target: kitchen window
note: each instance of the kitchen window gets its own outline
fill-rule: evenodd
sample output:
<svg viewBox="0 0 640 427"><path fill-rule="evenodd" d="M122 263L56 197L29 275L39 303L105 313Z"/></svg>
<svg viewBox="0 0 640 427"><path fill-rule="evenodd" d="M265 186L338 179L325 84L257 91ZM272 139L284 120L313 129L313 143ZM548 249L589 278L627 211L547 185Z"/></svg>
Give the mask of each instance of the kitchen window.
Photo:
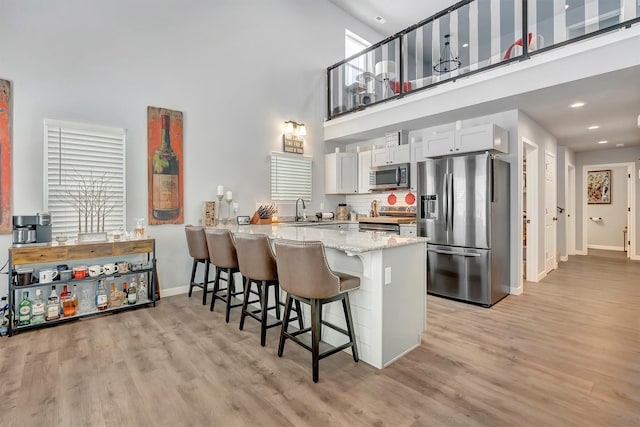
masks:
<svg viewBox="0 0 640 427"><path fill-rule="evenodd" d="M52 215L52 232L54 236L61 234L76 236L81 225L83 232L111 231L125 228L126 209L125 200L125 149L126 133L125 129L47 119L44 124L44 209Z"/></svg>
<svg viewBox="0 0 640 427"><path fill-rule="evenodd" d="M312 193L312 157L302 155L273 152L271 155L271 200L275 202L295 202L299 197L307 201L311 201Z"/></svg>

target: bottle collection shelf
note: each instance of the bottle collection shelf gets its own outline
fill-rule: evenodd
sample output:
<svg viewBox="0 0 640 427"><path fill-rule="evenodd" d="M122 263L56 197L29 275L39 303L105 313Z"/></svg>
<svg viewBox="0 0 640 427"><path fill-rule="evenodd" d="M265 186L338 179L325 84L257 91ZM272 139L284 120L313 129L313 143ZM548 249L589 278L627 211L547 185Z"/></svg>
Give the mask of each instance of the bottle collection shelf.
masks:
<svg viewBox="0 0 640 427"><path fill-rule="evenodd" d="M152 273L154 271L151 269L142 269L140 270L133 270L129 272L125 273L116 273L108 275L104 274L100 274L99 276L91 277L89 276L85 278L80 279L62 280L55 280L51 282L43 283L36 282L26 285L19 285L14 283L13 288L15 290L34 288L48 286L61 286L67 284L73 285L74 284L80 284L90 282L90 281L107 280L110 278L115 278L148 273Z"/></svg>

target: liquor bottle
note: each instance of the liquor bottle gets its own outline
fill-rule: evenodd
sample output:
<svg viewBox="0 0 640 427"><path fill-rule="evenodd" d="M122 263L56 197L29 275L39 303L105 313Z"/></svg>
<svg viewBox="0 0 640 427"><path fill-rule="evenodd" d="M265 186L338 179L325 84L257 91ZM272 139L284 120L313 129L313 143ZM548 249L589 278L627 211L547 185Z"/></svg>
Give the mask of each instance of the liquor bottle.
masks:
<svg viewBox="0 0 640 427"><path fill-rule="evenodd" d="M148 300L148 290L146 282L144 278L144 274L140 274L138 284L138 290L137 294L139 303L140 302L147 302Z"/></svg>
<svg viewBox="0 0 640 427"><path fill-rule="evenodd" d="M136 280L135 276L134 276L131 281L130 285L128 289L127 298L127 303L131 305L132 305L136 304L137 300L137 293Z"/></svg>
<svg viewBox="0 0 640 427"><path fill-rule="evenodd" d="M65 317L70 317L76 315L76 309L74 300L71 294L68 292L67 285L65 285L63 292L60 299L64 318Z"/></svg>
<svg viewBox="0 0 640 427"><path fill-rule="evenodd" d="M19 310L18 323L20 326L29 325L31 321L32 309L32 303L29 299L28 291L23 291L22 295L23 298L19 305Z"/></svg>
<svg viewBox="0 0 640 427"><path fill-rule="evenodd" d="M48 299L46 308L45 317L46 321L56 320L60 318L60 307L59 298L56 291L55 284L52 288L51 293Z"/></svg>
<svg viewBox="0 0 640 427"><path fill-rule="evenodd" d="M96 308L99 310L106 310L108 307L108 298L107 293L104 287L104 280L100 279L98 283L98 287L95 298L96 302Z"/></svg>
<svg viewBox="0 0 640 427"><path fill-rule="evenodd" d="M75 284L74 283L73 289L72 298L74 306L76 312L78 311L79 303L79 301L77 289L77 285Z"/></svg>
<svg viewBox="0 0 640 427"><path fill-rule="evenodd" d="M125 280L122 285L123 300L122 305L127 304L128 300L128 294L127 283Z"/></svg>
<svg viewBox="0 0 640 427"><path fill-rule="evenodd" d="M178 159L170 144L170 118L168 114L161 115L162 135L162 144L154 153L152 159L152 199L153 217L160 220L170 220L178 217L180 209L179 178L179 168Z"/></svg>
<svg viewBox="0 0 640 427"><path fill-rule="evenodd" d="M42 292L40 289L36 289L36 295L32 305L32 323L36 324L37 323L43 323L45 320L45 311L46 307L42 298Z"/></svg>
<svg viewBox="0 0 640 427"><path fill-rule="evenodd" d="M60 302L60 312L61 316L64 316L64 301L68 300L70 297L67 285L63 285L63 290L61 293L59 298Z"/></svg>

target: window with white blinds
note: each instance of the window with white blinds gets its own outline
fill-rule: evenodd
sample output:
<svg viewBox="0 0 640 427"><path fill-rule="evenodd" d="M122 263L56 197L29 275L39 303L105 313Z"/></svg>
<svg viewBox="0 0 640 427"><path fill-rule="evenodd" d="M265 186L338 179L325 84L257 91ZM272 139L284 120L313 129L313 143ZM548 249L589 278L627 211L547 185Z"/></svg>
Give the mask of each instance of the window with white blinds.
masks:
<svg viewBox="0 0 640 427"><path fill-rule="evenodd" d="M295 202L298 198L302 198L306 201L311 201L312 195L312 158L309 156L273 152L271 155L271 200L277 202Z"/></svg>
<svg viewBox="0 0 640 427"><path fill-rule="evenodd" d="M125 202L125 149L126 131L122 129L45 119L44 128L44 178L44 199L45 210L51 214L53 236L64 234L75 237L81 227L82 232L110 231L125 228L126 209Z"/></svg>

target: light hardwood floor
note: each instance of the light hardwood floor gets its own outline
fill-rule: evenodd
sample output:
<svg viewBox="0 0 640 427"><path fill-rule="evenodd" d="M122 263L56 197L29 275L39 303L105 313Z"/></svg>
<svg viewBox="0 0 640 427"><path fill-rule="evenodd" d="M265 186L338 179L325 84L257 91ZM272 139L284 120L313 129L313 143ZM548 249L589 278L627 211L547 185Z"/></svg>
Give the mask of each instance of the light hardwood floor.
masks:
<svg viewBox="0 0 640 427"><path fill-rule="evenodd" d="M240 425L263 426L347 425L520 426L640 426L640 261L626 261L621 255L591 250L590 255L573 257L541 282L526 285L524 295L507 297L491 310L428 296L428 327L420 347L381 372L363 363L356 364L345 352L320 361L320 383L312 383L310 353L288 342L283 359L276 356L277 328L269 330L266 348L260 348L258 323L247 319L244 332L238 330L239 312L234 310L230 324L225 324L222 303L211 314L196 293L190 300L184 295L162 299L157 307L86 320L48 329L28 332L0 340L0 425L12 426L85 425L91 426Z"/></svg>

